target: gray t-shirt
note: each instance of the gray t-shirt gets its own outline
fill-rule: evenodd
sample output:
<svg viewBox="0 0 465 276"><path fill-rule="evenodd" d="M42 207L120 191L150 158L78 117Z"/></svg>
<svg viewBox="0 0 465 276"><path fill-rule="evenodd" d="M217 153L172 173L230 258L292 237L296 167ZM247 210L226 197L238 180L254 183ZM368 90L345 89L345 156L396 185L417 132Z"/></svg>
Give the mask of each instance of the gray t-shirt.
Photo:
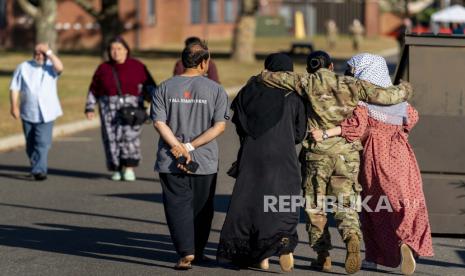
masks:
<svg viewBox="0 0 465 276"><path fill-rule="evenodd" d="M177 138L183 143L187 143L192 141L210 128L217 122L227 121L229 113L228 97L222 86L202 76L191 77L179 76L174 76L159 85L155 91L153 97L151 111L151 116L152 120L166 122ZM192 160L199 163L199 167L195 174L204 175L217 173L218 169L218 147L215 139L191 152ZM182 173L176 166L176 160L170 151L170 147L161 137L158 144L157 159L155 165L155 170L162 173Z"/></svg>

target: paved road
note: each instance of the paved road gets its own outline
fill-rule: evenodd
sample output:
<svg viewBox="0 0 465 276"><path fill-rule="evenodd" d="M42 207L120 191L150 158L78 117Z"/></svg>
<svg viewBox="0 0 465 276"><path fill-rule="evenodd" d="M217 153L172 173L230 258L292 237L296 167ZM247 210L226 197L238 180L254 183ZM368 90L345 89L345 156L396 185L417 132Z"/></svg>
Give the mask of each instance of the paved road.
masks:
<svg viewBox="0 0 465 276"><path fill-rule="evenodd" d="M0 275L112 275L177 275L171 268L177 258L167 230L161 200L161 190L158 178L152 171L157 136L148 124L143 133L143 164L137 171L140 180L133 183L108 181L104 166L103 153L98 130L93 130L57 140L50 154L50 174L47 182L33 182L28 177L27 159L22 149L0 154ZM465 275L465 240L457 238L434 238L436 257L420 260L417 275ZM226 176L225 171L234 158L238 143L231 126L219 141L221 148L221 164L216 201L216 212L207 252L213 258L233 185L232 179ZM304 223L298 226L301 241L296 252L296 268L293 274L304 275L329 275L324 273L310 272L308 268L309 262L316 255L307 247ZM239 271L217 266L213 262L210 266L196 267L183 275L268 275L256 270L243 270ZM331 228L336 247L333 251L334 275L344 275L343 262L344 254L343 245L338 234ZM363 271L357 275L382 275L386 273L399 275L399 269L382 268L384 273ZM269 268L273 272L280 272L276 257Z"/></svg>

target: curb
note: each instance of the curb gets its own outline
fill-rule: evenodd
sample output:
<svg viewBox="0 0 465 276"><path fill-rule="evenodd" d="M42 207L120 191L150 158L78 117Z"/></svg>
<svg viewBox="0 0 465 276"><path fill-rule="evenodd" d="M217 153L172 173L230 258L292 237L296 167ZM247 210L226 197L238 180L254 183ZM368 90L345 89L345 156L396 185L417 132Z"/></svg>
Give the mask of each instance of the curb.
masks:
<svg viewBox="0 0 465 276"><path fill-rule="evenodd" d="M84 120L63 124L54 127L53 132L53 138L69 135L82 131L98 127L100 126L100 119L95 119L90 121L88 120ZM8 151L25 145L25 139L23 134L17 134L0 139L0 152Z"/></svg>
<svg viewBox="0 0 465 276"><path fill-rule="evenodd" d="M96 118L90 121L88 120L82 120L58 125L54 127L53 132L53 139L64 136L67 136L83 131L96 128L100 126L100 119ZM15 134L4 138L0 138L0 152L12 150L25 145L25 139L23 134ZM235 97L241 87L237 86L238 87L232 87L226 88L226 92L230 98Z"/></svg>

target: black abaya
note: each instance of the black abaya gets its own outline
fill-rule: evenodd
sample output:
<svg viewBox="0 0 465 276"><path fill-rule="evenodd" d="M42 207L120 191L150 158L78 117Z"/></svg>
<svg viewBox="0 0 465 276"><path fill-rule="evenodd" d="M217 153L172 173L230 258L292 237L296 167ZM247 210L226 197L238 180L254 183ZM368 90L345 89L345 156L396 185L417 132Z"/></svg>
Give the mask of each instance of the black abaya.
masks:
<svg viewBox="0 0 465 276"><path fill-rule="evenodd" d="M298 241L296 228L299 220L299 208L285 212L264 212L264 196L300 196L301 187L300 168L294 144L301 142L305 138L306 130L306 116L305 109L302 99L294 93L281 90L284 99L282 109L282 117L274 125L256 138L245 132L249 126L242 126L244 121L233 119L239 134L242 135L241 155L239 160L239 173L234 188L229 208L222 230L217 255L219 261L229 260L242 267L257 263L264 259L274 255L286 254L294 251ZM239 116L236 112L233 116ZM290 202L289 197L285 201ZM278 204L274 207L279 208Z"/></svg>

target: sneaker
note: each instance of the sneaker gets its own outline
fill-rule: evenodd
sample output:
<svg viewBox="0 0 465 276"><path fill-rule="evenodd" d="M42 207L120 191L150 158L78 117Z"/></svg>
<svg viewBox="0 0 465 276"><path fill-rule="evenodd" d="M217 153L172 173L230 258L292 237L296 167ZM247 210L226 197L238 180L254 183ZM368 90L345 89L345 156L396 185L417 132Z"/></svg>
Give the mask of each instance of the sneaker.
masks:
<svg viewBox="0 0 465 276"><path fill-rule="evenodd" d="M357 235L353 234L352 234L347 238L346 243L346 251L347 249L345 264L345 269L348 274L353 274L357 272L361 269L361 262L362 264L360 253L360 241Z"/></svg>
<svg viewBox="0 0 465 276"><path fill-rule="evenodd" d="M362 263L362 268L368 270L377 270L377 264L373 262L368 262L370 261L363 260Z"/></svg>
<svg viewBox="0 0 465 276"><path fill-rule="evenodd" d="M408 245L404 244L402 244L400 248L401 254L401 272L405 275L412 275L414 272L416 267L416 263L413 252L412 251Z"/></svg>
<svg viewBox="0 0 465 276"><path fill-rule="evenodd" d="M125 181L135 181L136 179L136 177L133 169L126 169L124 172L124 173L123 177Z"/></svg>
<svg viewBox="0 0 465 276"><path fill-rule="evenodd" d="M117 171L116 173L115 171L111 177L111 180L116 181L120 181L122 177L121 176L121 172Z"/></svg>
<svg viewBox="0 0 465 276"><path fill-rule="evenodd" d="M284 254L280 255L279 259L279 263L282 271L285 272L290 272L293 270L294 264L294 260L292 252L287 254Z"/></svg>
<svg viewBox="0 0 465 276"><path fill-rule="evenodd" d="M35 174L32 174L34 179L37 181L43 181L47 179L47 175L44 173L39 173Z"/></svg>
<svg viewBox="0 0 465 276"><path fill-rule="evenodd" d="M322 252L318 252L317 259L311 263L311 268L315 270L327 272L331 272L332 264L330 255L328 251L320 251Z"/></svg>

